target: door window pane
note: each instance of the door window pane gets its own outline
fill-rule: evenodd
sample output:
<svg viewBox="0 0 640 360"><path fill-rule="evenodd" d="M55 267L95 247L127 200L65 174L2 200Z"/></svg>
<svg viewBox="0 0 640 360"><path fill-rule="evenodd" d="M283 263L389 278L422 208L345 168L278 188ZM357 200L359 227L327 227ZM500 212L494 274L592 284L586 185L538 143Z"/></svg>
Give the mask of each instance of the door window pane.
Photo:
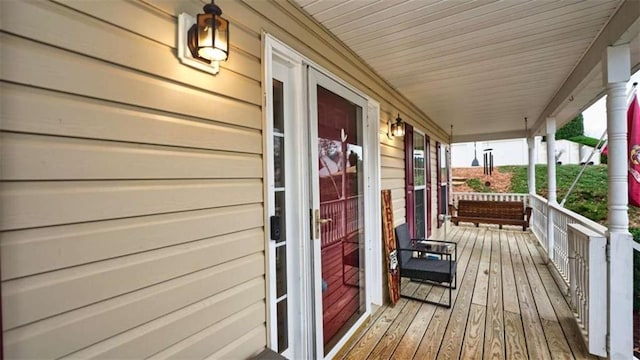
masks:
<svg viewBox="0 0 640 360"><path fill-rule="evenodd" d="M276 188L280 188L285 186L285 170L284 165L285 157L284 142L284 137L276 135L274 138L274 180Z"/></svg>
<svg viewBox="0 0 640 360"><path fill-rule="evenodd" d="M284 133L284 84L280 81L273 79L273 126L274 132L280 133Z"/></svg>
<svg viewBox="0 0 640 360"><path fill-rule="evenodd" d="M421 186L425 185L425 155L424 140L424 136L414 131L414 138L413 142L414 146L413 155L414 153L414 186Z"/></svg>
<svg viewBox="0 0 640 360"><path fill-rule="evenodd" d="M288 306L286 297L277 303L277 326L278 348L278 352L281 353L288 349L288 317L287 308Z"/></svg>
<svg viewBox="0 0 640 360"><path fill-rule="evenodd" d="M425 202L425 189L415 190L415 203L414 222L415 238L425 238L425 222L426 216L425 209L426 211Z"/></svg>

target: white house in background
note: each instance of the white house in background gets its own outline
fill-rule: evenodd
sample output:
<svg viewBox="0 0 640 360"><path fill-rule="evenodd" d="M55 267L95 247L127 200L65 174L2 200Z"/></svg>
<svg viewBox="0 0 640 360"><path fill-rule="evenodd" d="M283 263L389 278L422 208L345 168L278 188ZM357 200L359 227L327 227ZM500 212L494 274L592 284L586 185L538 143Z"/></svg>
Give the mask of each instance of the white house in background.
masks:
<svg viewBox="0 0 640 360"><path fill-rule="evenodd" d="M452 145L452 167L471 167L475 157L478 161L479 166L483 166L484 154L492 153L493 157L493 166L514 165L526 165L528 162L528 151L526 138L502 140L458 143ZM586 161L594 148L566 140L556 140L556 154L557 160L562 164L579 164ZM542 143L542 137L539 136L535 138L536 148L536 164L547 164L547 154L546 145ZM596 151L589 161L596 165L600 163L600 152Z"/></svg>

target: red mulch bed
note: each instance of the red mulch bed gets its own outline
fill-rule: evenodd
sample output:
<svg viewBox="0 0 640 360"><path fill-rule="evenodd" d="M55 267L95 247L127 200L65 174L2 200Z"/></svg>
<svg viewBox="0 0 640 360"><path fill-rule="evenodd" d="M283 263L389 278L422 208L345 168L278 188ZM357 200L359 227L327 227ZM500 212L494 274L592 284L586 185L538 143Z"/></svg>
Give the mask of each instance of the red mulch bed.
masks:
<svg viewBox="0 0 640 360"><path fill-rule="evenodd" d="M512 173L502 173L498 168L494 168L491 176L483 174L483 167L469 167L467 168L453 168L452 174L453 178L467 178L465 179L477 178L484 183L489 183L490 192L501 193L506 193L510 192ZM462 184L460 185L453 185L453 192L476 192L466 184Z"/></svg>

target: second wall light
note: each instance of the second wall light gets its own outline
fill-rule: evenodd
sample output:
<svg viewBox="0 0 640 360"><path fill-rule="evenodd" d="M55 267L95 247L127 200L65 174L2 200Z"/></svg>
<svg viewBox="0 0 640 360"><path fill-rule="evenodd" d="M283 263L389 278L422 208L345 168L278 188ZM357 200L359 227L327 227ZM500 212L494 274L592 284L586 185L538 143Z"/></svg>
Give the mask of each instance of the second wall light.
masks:
<svg viewBox="0 0 640 360"><path fill-rule="evenodd" d="M388 128L387 135L390 140L394 137L403 137L405 134L405 125L399 114L393 123L390 119L388 122Z"/></svg>

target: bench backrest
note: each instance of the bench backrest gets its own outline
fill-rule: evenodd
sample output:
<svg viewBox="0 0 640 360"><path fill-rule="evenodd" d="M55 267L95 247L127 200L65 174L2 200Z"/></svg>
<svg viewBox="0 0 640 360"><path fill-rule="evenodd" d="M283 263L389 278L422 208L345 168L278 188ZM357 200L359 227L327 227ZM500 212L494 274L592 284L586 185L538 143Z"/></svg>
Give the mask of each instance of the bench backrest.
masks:
<svg viewBox="0 0 640 360"><path fill-rule="evenodd" d="M412 249L411 242L411 238L409 232L408 223L403 223L395 228L396 239L397 243L397 250L398 262L401 267L409 261L411 254L402 253L404 252L399 249Z"/></svg>
<svg viewBox="0 0 640 360"><path fill-rule="evenodd" d="M524 203L521 201L490 201L468 200L459 200L458 205L458 216L463 217L491 218L508 219L513 219L522 220L524 217Z"/></svg>

